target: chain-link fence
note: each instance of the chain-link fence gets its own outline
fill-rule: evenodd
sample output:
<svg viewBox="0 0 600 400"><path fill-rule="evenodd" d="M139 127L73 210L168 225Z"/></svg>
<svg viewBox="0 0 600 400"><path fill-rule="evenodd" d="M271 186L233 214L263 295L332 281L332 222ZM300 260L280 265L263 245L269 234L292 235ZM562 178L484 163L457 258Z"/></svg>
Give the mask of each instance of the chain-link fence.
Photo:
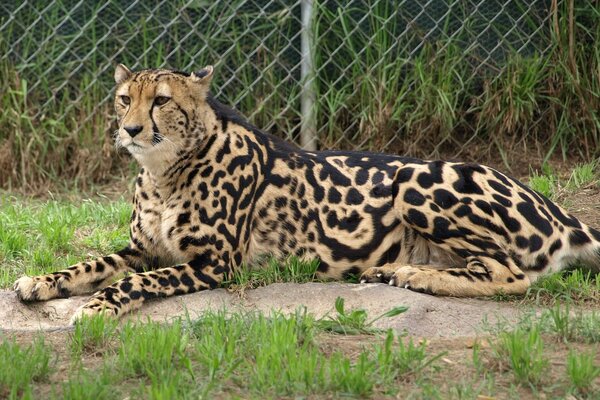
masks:
<svg viewBox="0 0 600 400"><path fill-rule="evenodd" d="M212 63L217 70L212 90L220 100L235 107L259 127L310 147L368 149L410 152L426 156L449 147L457 152L487 126L473 116L486 111L486 90L513 65L534 72L543 68L545 56L555 47L554 35L560 30L557 14L574 2L567 0L379 0L342 2L326 0L152 0L144 1L24 0L20 2L0 1L0 58L6 77L30 102L29 118L44 129L63 124L79 128L95 125L94 134L111 131L110 123L97 120L98 115L110 114L113 68L119 61L133 68L165 67L190 71ZM534 111L522 129L529 129L536 121Z"/></svg>

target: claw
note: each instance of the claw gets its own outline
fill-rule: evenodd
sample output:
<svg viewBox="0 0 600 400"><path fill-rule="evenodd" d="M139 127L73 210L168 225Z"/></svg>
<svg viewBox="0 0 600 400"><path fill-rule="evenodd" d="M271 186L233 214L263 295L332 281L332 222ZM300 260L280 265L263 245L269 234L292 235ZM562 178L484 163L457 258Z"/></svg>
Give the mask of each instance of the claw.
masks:
<svg viewBox="0 0 600 400"><path fill-rule="evenodd" d="M376 277L380 278L381 276L382 278L382 273L378 273L377 275L376 273Z"/></svg>
<svg viewBox="0 0 600 400"><path fill-rule="evenodd" d="M365 283L368 281L365 279L361 279L360 283L363 284L361 283Z"/></svg>
<svg viewBox="0 0 600 400"><path fill-rule="evenodd" d="M388 283L389 283L390 286L394 286L395 280L394 282L394 278L391 278Z"/></svg>

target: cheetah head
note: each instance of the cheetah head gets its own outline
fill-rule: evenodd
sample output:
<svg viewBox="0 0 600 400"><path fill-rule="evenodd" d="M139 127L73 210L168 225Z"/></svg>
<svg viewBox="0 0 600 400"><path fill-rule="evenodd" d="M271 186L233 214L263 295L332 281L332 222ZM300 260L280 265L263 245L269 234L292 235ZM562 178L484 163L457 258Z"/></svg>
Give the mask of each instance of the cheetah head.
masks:
<svg viewBox="0 0 600 400"><path fill-rule="evenodd" d="M115 134L116 147L125 147L143 166L159 170L167 166L184 152L198 145L206 131L206 111L208 107L206 102L209 88L213 73L213 66L208 66L196 73L189 73L167 70L143 70L135 73L120 63L116 68L114 76L117 85L114 104L118 119L118 129Z"/></svg>

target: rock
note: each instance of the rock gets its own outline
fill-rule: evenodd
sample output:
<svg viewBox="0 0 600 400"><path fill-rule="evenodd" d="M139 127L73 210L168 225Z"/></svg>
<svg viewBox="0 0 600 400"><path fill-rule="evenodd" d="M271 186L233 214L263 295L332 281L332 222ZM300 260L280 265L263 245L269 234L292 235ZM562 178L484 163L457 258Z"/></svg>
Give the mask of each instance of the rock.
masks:
<svg viewBox="0 0 600 400"><path fill-rule="evenodd" d="M346 310L361 308L367 310L369 317L373 318L397 306L408 306L408 311L395 317L379 319L374 325L380 328L389 328L415 336L444 338L473 336L482 331L484 320L492 324L498 321L516 322L520 313L513 305L488 300L439 297L418 293L384 284L312 283L299 284L290 283L280 283L245 291L242 295L221 289L150 301L137 311L126 317L163 321L188 314L192 317L197 317L207 310L226 310L231 311L254 310L268 313L275 310L291 314L304 305L308 312L318 317L335 314L334 305L336 297L344 297ZM71 314L89 298L82 296L36 303L21 303L13 291L0 291L0 331L58 330L67 328Z"/></svg>

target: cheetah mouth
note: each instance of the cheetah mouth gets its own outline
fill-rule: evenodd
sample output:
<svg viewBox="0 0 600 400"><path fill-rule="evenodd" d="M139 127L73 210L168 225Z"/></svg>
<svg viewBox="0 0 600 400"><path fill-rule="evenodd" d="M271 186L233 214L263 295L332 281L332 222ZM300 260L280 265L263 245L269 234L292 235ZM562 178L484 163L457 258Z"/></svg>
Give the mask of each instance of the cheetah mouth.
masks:
<svg viewBox="0 0 600 400"><path fill-rule="evenodd" d="M132 141L128 144L124 146L131 154L136 154L141 153L144 149L144 147Z"/></svg>

